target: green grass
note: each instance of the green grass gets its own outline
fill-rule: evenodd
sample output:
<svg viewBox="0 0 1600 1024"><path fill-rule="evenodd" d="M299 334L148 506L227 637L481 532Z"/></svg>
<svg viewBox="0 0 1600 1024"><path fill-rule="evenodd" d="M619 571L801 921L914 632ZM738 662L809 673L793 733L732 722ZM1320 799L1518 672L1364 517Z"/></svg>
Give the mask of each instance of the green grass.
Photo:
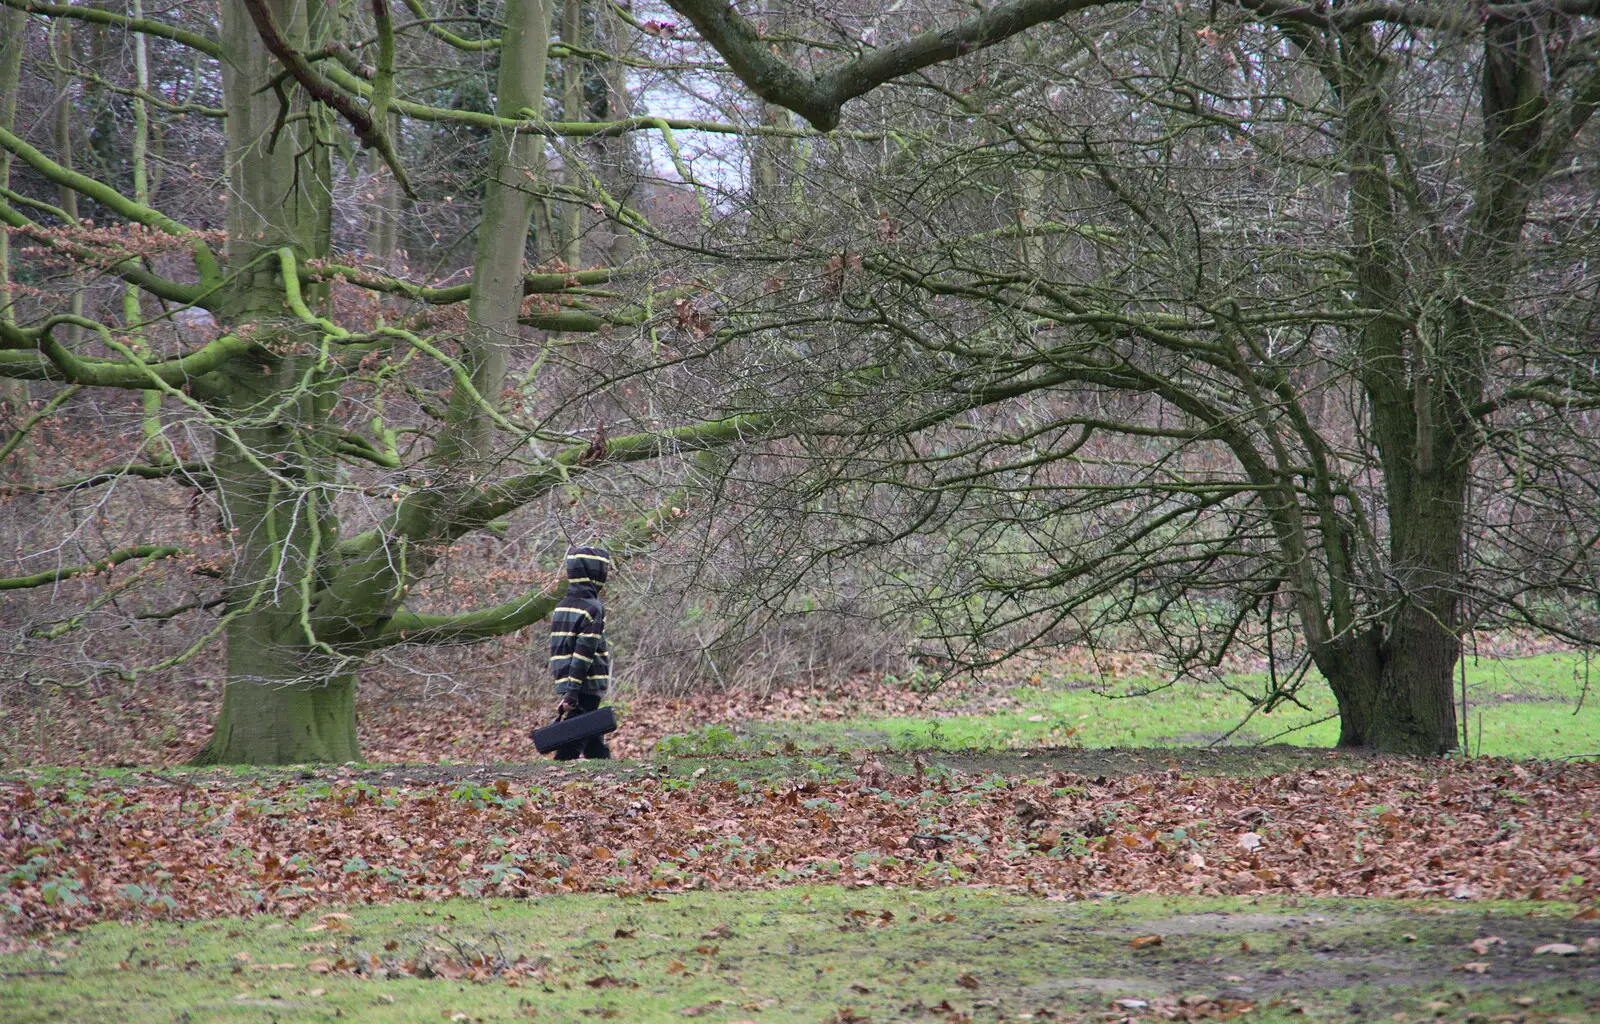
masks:
<svg viewBox="0 0 1600 1024"><path fill-rule="evenodd" d="M862 746L953 750L1070 745L1089 747L1195 746L1211 743L1236 727L1251 709L1247 697L1219 684L1180 683L1143 696L1107 697L1076 679L1056 679L1013 691L1022 708L987 715L863 718L839 721L771 722L748 725L750 739L769 745L790 740L804 749ZM1583 689L1584 660L1582 654L1562 653L1515 659L1467 661L1468 723L1473 755L1542 758L1600 752L1600 692L1578 705ZM1333 697L1319 677L1311 676L1298 694L1301 705L1282 704L1270 714L1258 714L1225 741L1236 746L1278 742L1330 747L1339 735ZM1239 675L1227 682L1250 693L1265 693L1268 683L1262 675ZM1154 680L1123 680L1117 693L1128 694L1157 685ZM1595 665L1595 687L1600 691L1600 664Z"/></svg>
<svg viewBox="0 0 1600 1024"><path fill-rule="evenodd" d="M1374 1020L1508 1012L1533 1004L1541 1015L1585 1020L1600 1006L1584 997L1588 957L1533 956L1543 941L1581 941L1600 926L1571 920L1571 908L1547 904L1447 905L1369 900L1279 900L1118 897L1068 903L959 890L919 892L795 887L772 892L688 893L651 901L594 896L351 908L348 919L262 919L96 926L38 949L0 955L0 1018L12 1024L49 1022L488 1021L702 1020L810 1024L857 1015L874 1020L1019 1020L1047 1009L1062 1019L1106 1009L1115 998L1170 1004L1181 997L1254 1002L1251 1021ZM363 960L370 953L389 963L428 958L444 976L373 978L317 971L318 961ZM523 961L520 980L449 978L456 962L479 955ZM1465 945L1480 933L1500 935L1505 943L1479 955ZM1465 974L1453 969L1468 961L1489 962L1486 974ZM1131 938L1162 934L1161 944L1135 950Z"/></svg>

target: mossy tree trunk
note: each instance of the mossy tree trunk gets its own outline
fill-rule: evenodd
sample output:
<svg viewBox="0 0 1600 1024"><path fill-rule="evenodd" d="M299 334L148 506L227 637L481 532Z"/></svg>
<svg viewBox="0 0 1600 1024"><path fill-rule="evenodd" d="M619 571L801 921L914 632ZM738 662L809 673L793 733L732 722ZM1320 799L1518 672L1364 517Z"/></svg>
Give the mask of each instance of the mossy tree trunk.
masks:
<svg viewBox="0 0 1600 1024"><path fill-rule="evenodd" d="M271 142L280 107L269 82L281 70L264 45L242 0L223 3L224 86L227 103L229 182L227 267L233 277L221 313L233 325L253 325L262 341L250 360L231 363L208 401L222 419L240 425L218 437L213 463L224 525L234 537L235 555L226 590L227 673L222 716L199 762L283 763L290 760L357 760L352 665L321 640L308 613L321 559L336 543L338 528L324 486L334 444L328 436L326 368L318 334L283 317L285 287L277 252L284 248L301 260L327 257L331 198L327 142L333 127L325 108L306 102L303 92L280 137ZM331 37L330 8L303 0L267 0L273 19L290 44L303 51ZM281 410L265 424L251 410L274 407Z"/></svg>
<svg viewBox="0 0 1600 1024"><path fill-rule="evenodd" d="M279 333L285 347L299 353L275 356L235 374L225 393L230 419L248 421L247 410L275 403L287 411L272 425L238 429L219 443L215 466L238 551L229 590L228 670L223 709L212 738L196 760L205 763L359 760L354 697L358 668L383 635L412 580L427 567L427 555L391 557L387 545L340 565L338 526L325 497L337 441L326 427L329 402L318 332L301 327ZM533 208L525 174L533 169L539 137L504 129L495 135L460 360L474 386L455 388L434 460L443 485L398 511L391 538L403 553L461 525L459 505L475 498L494 461L495 407L504 383L508 353L520 340L525 248ZM327 150L286 138L265 146L278 111L267 82L279 66L268 56L239 0L230 0L224 36L234 48L228 124L233 181L229 260L241 282L233 297L239 317L269 322L280 315L284 293L277 250L288 248L299 261L327 255L330 172L325 157L296 176L296 153ZM510 112L539 107L543 90L550 12L544 0L515 0L507 5L498 108ZM291 46L303 51L322 44L331 32L303 2L277 0L273 17ZM329 130L311 106L302 133Z"/></svg>

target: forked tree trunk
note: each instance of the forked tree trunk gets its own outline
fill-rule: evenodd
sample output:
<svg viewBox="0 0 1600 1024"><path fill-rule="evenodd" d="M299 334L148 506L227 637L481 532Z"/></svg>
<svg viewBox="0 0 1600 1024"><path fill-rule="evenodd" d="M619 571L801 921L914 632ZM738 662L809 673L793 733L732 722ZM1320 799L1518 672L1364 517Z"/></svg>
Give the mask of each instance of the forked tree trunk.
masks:
<svg viewBox="0 0 1600 1024"><path fill-rule="evenodd" d="M1461 648L1459 597L1461 541L1465 527L1466 476L1461 455L1440 471L1425 460L1420 473L1412 466L1392 466L1388 482L1392 577L1397 587L1389 599L1395 610L1383 622L1315 653L1316 662L1336 696L1340 718L1339 747L1368 747L1389 752L1426 756L1442 754L1458 746L1458 728L1453 683Z"/></svg>
<svg viewBox="0 0 1600 1024"><path fill-rule="evenodd" d="M278 113L278 102L267 86L280 67L269 57L241 0L223 0L224 85L228 108L229 216L228 266L233 273L221 317L233 330L255 326L263 340L277 340L290 351L229 365L218 373L228 384L211 402L220 419L237 424L230 436L219 431L214 464L222 525L235 537L234 560L226 589L227 671L223 708L210 741L195 759L197 763L286 763L357 760L352 665L316 651L319 638L307 631L306 604L318 577L317 564L337 540L338 525L317 478L328 447L325 395L316 387L315 357L293 349L315 349L316 333L283 318L284 287L274 252L284 246L302 259L327 256L330 201L327 148L309 145L311 127L326 135L334 129L325 110L303 107L271 147ZM302 48L324 40L327 8L300 0L267 0L273 18L292 45ZM251 422L252 410L277 406L270 423ZM307 288L306 301L315 306L324 296Z"/></svg>

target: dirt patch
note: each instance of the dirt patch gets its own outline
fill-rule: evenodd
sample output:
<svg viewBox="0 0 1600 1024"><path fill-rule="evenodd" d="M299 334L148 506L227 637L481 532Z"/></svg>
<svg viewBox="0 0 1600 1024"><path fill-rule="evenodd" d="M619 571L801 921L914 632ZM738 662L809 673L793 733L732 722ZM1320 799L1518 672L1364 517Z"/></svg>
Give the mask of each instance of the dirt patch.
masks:
<svg viewBox="0 0 1600 1024"><path fill-rule="evenodd" d="M1064 995L1092 992L1108 996L1132 994L1168 994L1171 990L1169 986L1149 978L1083 977L1062 977L1028 986L1023 990L1025 999L1048 1000Z"/></svg>
<svg viewBox="0 0 1600 1024"><path fill-rule="evenodd" d="M1192 935L1230 935L1249 932L1296 929L1307 930L1324 928L1332 924L1372 929L1390 924L1392 918L1378 914L1357 914L1335 922L1324 916L1249 912L1233 913L1220 910L1196 915L1181 915L1155 920L1144 920L1131 925L1127 929L1131 934Z"/></svg>

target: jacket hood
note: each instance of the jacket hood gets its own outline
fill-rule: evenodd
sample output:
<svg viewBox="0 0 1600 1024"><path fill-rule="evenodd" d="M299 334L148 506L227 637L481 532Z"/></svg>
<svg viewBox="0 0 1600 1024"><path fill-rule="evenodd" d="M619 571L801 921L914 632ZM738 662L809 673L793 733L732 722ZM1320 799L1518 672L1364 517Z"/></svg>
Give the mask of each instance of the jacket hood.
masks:
<svg viewBox="0 0 1600 1024"><path fill-rule="evenodd" d="M606 582L610 563L609 554L604 548L589 546L581 546L570 549L565 558L565 568L569 583L569 593L573 588L586 584L598 587Z"/></svg>

